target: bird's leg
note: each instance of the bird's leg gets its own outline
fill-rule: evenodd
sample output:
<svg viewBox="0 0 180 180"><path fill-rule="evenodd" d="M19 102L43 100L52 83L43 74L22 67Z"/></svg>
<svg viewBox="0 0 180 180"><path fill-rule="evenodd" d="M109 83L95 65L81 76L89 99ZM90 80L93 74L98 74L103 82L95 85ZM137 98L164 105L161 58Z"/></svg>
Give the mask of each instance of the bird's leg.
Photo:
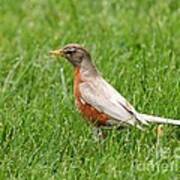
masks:
<svg viewBox="0 0 180 180"><path fill-rule="evenodd" d="M99 127L93 127L93 136L95 140L99 141L100 140L104 140L106 138L106 134L104 133L103 132L101 128Z"/></svg>

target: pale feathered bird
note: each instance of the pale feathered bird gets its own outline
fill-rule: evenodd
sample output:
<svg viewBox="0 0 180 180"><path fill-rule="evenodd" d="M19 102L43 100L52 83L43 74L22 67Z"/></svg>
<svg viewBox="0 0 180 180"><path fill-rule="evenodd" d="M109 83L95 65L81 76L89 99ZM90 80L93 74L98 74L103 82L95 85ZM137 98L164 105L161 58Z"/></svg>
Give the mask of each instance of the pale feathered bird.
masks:
<svg viewBox="0 0 180 180"><path fill-rule="evenodd" d="M92 122L97 131L98 135L102 134L100 130L103 127L114 127L125 126L129 125L134 126L141 128L141 125L146 125L149 123L158 123L165 124L180 125L180 120L177 120L159 117L140 113L136 111L134 107L114 88L105 80L103 78L97 70L96 66L92 62L91 57L89 53L86 49L81 46L77 44L68 44L64 48L49 52L52 53L51 54L64 57L73 65L75 70L74 81L74 91L76 106L86 119Z"/></svg>

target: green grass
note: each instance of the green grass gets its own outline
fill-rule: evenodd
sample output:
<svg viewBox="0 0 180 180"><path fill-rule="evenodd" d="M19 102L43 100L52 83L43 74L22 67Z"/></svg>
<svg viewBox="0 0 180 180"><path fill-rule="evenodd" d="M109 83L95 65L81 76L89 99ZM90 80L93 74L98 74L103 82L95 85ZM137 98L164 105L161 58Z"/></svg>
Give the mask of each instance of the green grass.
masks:
<svg viewBox="0 0 180 180"><path fill-rule="evenodd" d="M106 79L122 93L139 111L174 118L180 118L180 9L180 2L176 0L131 0L106 0L98 1L86 0L82 1L74 0L41 0L37 1L33 0L0 0L0 124L0 179L114 179L178 179L180 168L180 136L178 127L170 126L164 126L164 136L158 140L156 134L157 125L152 125L144 132L131 128L121 131L108 131L108 138L103 142L98 143L92 137L91 128L76 111L72 90L73 84L73 68L64 59L56 59L49 57L48 52L72 42L83 44L90 50L94 61Z"/></svg>

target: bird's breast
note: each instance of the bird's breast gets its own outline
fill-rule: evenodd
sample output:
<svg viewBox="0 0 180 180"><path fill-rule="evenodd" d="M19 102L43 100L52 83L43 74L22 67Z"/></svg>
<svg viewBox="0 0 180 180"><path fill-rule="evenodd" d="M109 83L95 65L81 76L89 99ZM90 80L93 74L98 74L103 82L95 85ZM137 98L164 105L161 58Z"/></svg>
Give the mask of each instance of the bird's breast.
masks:
<svg viewBox="0 0 180 180"><path fill-rule="evenodd" d="M82 98L79 86L80 86L80 84L84 82L82 79L80 71L80 68L76 68L75 71L74 85L74 89L75 103L77 107L80 112L86 119L99 126L102 125L106 125L109 119L108 115L104 114L105 113L100 112L92 106L89 104Z"/></svg>

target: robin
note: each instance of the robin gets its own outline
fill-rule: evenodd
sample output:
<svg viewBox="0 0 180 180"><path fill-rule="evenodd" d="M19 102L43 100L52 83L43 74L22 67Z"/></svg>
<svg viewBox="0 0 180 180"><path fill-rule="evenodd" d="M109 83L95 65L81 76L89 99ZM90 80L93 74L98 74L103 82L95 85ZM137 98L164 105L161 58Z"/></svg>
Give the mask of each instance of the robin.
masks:
<svg viewBox="0 0 180 180"><path fill-rule="evenodd" d="M73 66L75 71L74 76L74 89L75 103L78 109L85 118L91 122L94 126L96 135L102 136L102 131L100 130L104 127L110 127L133 126L137 127L141 129L142 125L148 125L148 123L160 123L167 124L180 125L180 120L167 119L159 117L144 114L137 112L133 106L115 89L102 77L95 66L92 61L91 56L87 49L77 44L67 44L64 48L56 50L50 52L50 54L63 57L69 61Z"/></svg>

